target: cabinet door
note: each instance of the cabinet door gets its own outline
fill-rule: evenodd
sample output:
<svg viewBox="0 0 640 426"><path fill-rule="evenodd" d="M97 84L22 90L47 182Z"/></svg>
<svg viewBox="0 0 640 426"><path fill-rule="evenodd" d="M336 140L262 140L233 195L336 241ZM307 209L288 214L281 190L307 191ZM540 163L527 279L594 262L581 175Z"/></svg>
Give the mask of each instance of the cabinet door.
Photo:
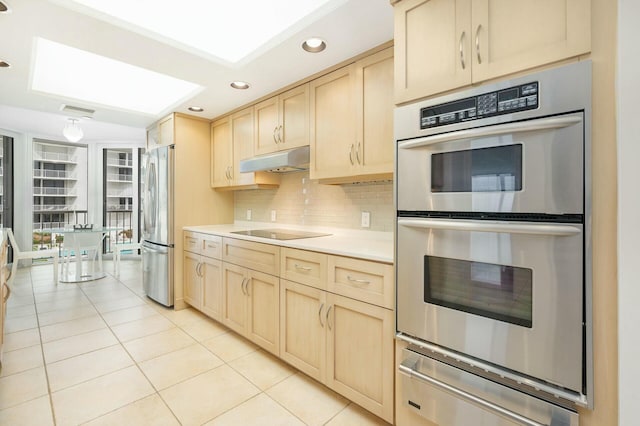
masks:
<svg viewBox="0 0 640 426"><path fill-rule="evenodd" d="M280 127L277 133L281 141L278 149L289 149L301 146L309 145L309 84L307 83L283 93L278 97L279 101L279 107Z"/></svg>
<svg viewBox="0 0 640 426"><path fill-rule="evenodd" d="M273 152L278 150L278 134L279 127L278 104L278 97L273 97L255 105L254 108L255 135L255 154L259 155Z"/></svg>
<svg viewBox="0 0 640 426"><path fill-rule="evenodd" d="M385 175L388 179L392 178L394 162L393 113L394 106L393 91L393 73L394 69L393 56L393 49L389 48L356 62L356 76L357 124L358 122L355 154L357 164L362 168L356 174L361 175Z"/></svg>
<svg viewBox="0 0 640 426"><path fill-rule="evenodd" d="M473 42L473 81L481 81L590 52L590 2L583 0L521 0L517 1L499 0L474 0L472 20Z"/></svg>
<svg viewBox="0 0 640 426"><path fill-rule="evenodd" d="M394 350L394 318L393 311L344 297L327 293L327 303L331 310L327 318L327 369L325 382L329 387L389 422L393 422Z"/></svg>
<svg viewBox="0 0 640 426"><path fill-rule="evenodd" d="M253 156L254 132L254 125L253 108L249 107L232 115L231 120L233 147L233 185L237 186L242 185L249 185L254 183L254 173L240 173L240 160L249 158Z"/></svg>
<svg viewBox="0 0 640 426"><path fill-rule="evenodd" d="M200 274L200 256L196 254L187 251L183 251L183 272L184 300L196 309L201 309L201 302L202 282Z"/></svg>
<svg viewBox="0 0 640 426"><path fill-rule="evenodd" d="M159 143L158 127L154 125L153 127L148 129L147 132L147 139L146 146L147 150L149 150L155 148Z"/></svg>
<svg viewBox="0 0 640 426"><path fill-rule="evenodd" d="M223 321L222 309L223 303L223 284L222 261L206 257L202 257L201 276L202 274L202 304L201 311L217 321Z"/></svg>
<svg viewBox="0 0 640 426"><path fill-rule="evenodd" d="M231 182L232 151L233 147L231 136L230 122L230 118L226 117L213 123L211 130L211 186L215 188L229 186Z"/></svg>
<svg viewBox="0 0 640 426"><path fill-rule="evenodd" d="M174 143L174 121L173 114L161 120L158 125L158 141L159 145L169 145Z"/></svg>
<svg viewBox="0 0 640 426"><path fill-rule="evenodd" d="M325 322L326 308L325 304L326 298L326 292L300 284L285 280L281 280L280 301L281 316L280 325L280 357L309 376L323 382L326 363L326 339Z"/></svg>
<svg viewBox="0 0 640 426"><path fill-rule="evenodd" d="M240 334L245 335L247 316L247 305L245 285L246 283L246 269L232 264L223 263L222 269L223 273L223 323L230 328Z"/></svg>
<svg viewBox="0 0 640 426"><path fill-rule="evenodd" d="M248 304L247 337L255 343L277 356L279 355L279 278L271 275L249 270L248 273L249 282L246 286L246 291L248 295Z"/></svg>
<svg viewBox="0 0 640 426"><path fill-rule="evenodd" d="M471 84L471 0L404 0L394 6L395 103L401 103Z"/></svg>
<svg viewBox="0 0 640 426"><path fill-rule="evenodd" d="M356 131L356 116L354 99L355 93L355 79L354 75L355 65L352 64L312 81L310 85L310 106L311 122L310 126L311 140L310 179L317 179L339 177L351 174L351 169L355 165Z"/></svg>

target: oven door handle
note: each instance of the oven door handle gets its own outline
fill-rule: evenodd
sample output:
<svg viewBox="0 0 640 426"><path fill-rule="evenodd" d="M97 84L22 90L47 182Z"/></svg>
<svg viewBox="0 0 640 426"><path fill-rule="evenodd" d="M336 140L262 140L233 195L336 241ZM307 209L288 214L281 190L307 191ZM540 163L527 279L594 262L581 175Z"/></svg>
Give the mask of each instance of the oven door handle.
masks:
<svg viewBox="0 0 640 426"><path fill-rule="evenodd" d="M542 223L507 223L491 221L444 220L442 219L398 219L397 225L414 228L440 229L476 232L492 232L516 234L527 234L557 236L573 236L581 233L583 231L578 227L569 225L565 225Z"/></svg>
<svg viewBox="0 0 640 426"><path fill-rule="evenodd" d="M483 127L465 130L456 131L398 143L398 149L411 149L449 141L474 138L532 131L563 128L582 122L581 116L571 115L573 116L549 118L535 120Z"/></svg>
<svg viewBox="0 0 640 426"><path fill-rule="evenodd" d="M437 388L456 397L483 409L490 411L502 417L522 425L531 426L548 426L518 414L501 406L457 388L434 378L428 376L401 363L398 368L400 372L418 380L424 382Z"/></svg>

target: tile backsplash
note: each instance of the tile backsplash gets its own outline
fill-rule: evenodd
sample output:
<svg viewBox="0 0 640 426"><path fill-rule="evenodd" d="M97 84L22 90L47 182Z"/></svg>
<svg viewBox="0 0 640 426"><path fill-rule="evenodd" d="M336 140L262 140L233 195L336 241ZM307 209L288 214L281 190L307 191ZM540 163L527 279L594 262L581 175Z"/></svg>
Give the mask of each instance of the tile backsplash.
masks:
<svg viewBox="0 0 640 426"><path fill-rule="evenodd" d="M276 223L281 224L307 225L357 229L366 229L361 227L361 211L370 212L370 227L366 230L392 232L394 224L393 193L393 185L391 181L337 185L326 185L310 180L308 172L282 174L279 189L235 191L234 219L238 221L247 221L247 210L251 210L251 220L258 222L271 222L271 211L276 210Z"/></svg>

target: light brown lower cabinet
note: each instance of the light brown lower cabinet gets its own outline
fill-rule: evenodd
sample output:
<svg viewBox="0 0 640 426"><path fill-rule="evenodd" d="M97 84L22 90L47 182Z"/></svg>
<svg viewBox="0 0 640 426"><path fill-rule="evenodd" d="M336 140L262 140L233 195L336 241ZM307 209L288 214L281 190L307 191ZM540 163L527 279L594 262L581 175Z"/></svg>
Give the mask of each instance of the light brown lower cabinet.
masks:
<svg viewBox="0 0 640 426"><path fill-rule="evenodd" d="M201 311L216 320L222 321L222 261L185 251L183 256L184 290L184 300L193 307Z"/></svg>
<svg viewBox="0 0 640 426"><path fill-rule="evenodd" d="M199 273L201 255L187 251L183 251L183 272L184 300L194 308L201 310L202 306L202 298L201 294L202 290L202 279Z"/></svg>
<svg viewBox="0 0 640 426"><path fill-rule="evenodd" d="M393 311L304 285L281 279L280 302L281 306L280 341L280 356L298 369L322 382L332 389L389 422L393 422L394 375L392 367L394 358L393 321Z"/></svg>
<svg viewBox="0 0 640 426"><path fill-rule="evenodd" d="M242 335L275 355L279 355L279 278L275 276L256 271L236 265L224 262L222 266L223 300L223 317L222 322L231 329Z"/></svg>

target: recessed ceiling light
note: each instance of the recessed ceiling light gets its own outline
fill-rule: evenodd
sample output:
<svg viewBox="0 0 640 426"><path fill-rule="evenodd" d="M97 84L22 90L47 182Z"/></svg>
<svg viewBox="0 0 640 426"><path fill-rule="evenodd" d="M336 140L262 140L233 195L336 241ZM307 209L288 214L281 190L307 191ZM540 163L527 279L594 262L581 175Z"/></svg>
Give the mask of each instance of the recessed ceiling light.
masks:
<svg viewBox="0 0 640 426"><path fill-rule="evenodd" d="M108 0L57 0L78 11L91 15L161 41L206 57L229 63L235 63L265 51L346 3L347 0L250 0L216 1L186 0L180 2L173 0ZM176 7L179 2L183 20L176 18Z"/></svg>
<svg viewBox="0 0 640 426"><path fill-rule="evenodd" d="M242 81L235 81L230 84L230 86L233 88L243 90L247 89L250 87L249 83Z"/></svg>
<svg viewBox="0 0 640 426"><path fill-rule="evenodd" d="M187 110L194 112L202 112L205 110L202 107L192 106L187 108L189 109Z"/></svg>
<svg viewBox="0 0 640 426"><path fill-rule="evenodd" d="M37 37L31 83L32 90L109 107L152 115L157 115L190 98L203 89L199 85L102 56Z"/></svg>
<svg viewBox="0 0 640 426"><path fill-rule="evenodd" d="M6 68L10 67L10 64L8 62L1 60L0 61L0 67L2 68Z"/></svg>
<svg viewBox="0 0 640 426"><path fill-rule="evenodd" d="M308 39L302 43L302 47L305 51L313 53L317 53L322 51L326 49L326 43L322 39L315 37Z"/></svg>
<svg viewBox="0 0 640 426"><path fill-rule="evenodd" d="M0 1L0 13L8 13L11 11L7 4L3 1Z"/></svg>

